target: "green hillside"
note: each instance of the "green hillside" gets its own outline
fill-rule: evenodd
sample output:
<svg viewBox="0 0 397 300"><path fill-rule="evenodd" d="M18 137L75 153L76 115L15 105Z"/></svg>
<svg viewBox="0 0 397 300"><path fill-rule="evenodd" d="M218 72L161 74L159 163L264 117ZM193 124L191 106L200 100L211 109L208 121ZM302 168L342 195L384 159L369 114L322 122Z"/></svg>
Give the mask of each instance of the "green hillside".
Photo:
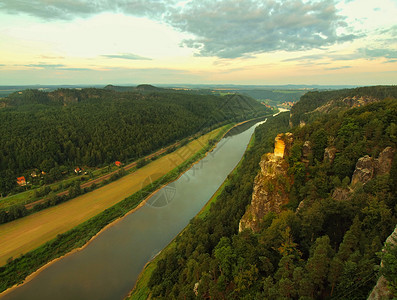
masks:
<svg viewBox="0 0 397 300"><path fill-rule="evenodd" d="M30 90L12 94L3 100L0 111L0 193L5 194L16 186L16 178L23 175L28 179L32 170L45 171L45 181L50 182L60 179L65 172L71 172L77 166L97 167L111 163L117 160L125 162L136 159L200 131L204 132L222 124L244 120L271 112L262 105L247 97L235 95L224 96L226 97L193 95L169 92L147 92L148 86L144 86L145 93L137 91L119 92L107 89L60 89L53 92Z"/></svg>
<svg viewBox="0 0 397 300"><path fill-rule="evenodd" d="M288 128L289 113L282 114L257 128L254 145L246 154L237 174L228 176L229 182L205 216L201 218L194 218L184 232L157 262L148 282L147 287L153 299L366 299L377 281L380 259L377 253L381 251L384 242L394 229L397 222L397 160L395 155L397 143L397 100L386 99L356 108L339 110L318 114L303 127ZM287 166L286 175L272 179L265 184L268 194L281 189L287 192L288 203L280 207L281 213L269 212L259 220L259 229L254 231L247 229L239 232L239 223L251 200L254 182L259 170L259 162L264 153L273 151L274 138L279 132L292 132L293 141L284 160ZM360 158L361 163L371 162L374 171L370 177L365 177L356 166ZM326 103L320 99L334 99L336 92L331 96L327 93L311 93L311 100ZM380 88L364 89L365 95L388 98L390 94L375 94ZM359 98L361 90L339 92L344 97L349 96ZM307 107L303 98L302 105L306 111L313 110L313 106Z"/></svg>

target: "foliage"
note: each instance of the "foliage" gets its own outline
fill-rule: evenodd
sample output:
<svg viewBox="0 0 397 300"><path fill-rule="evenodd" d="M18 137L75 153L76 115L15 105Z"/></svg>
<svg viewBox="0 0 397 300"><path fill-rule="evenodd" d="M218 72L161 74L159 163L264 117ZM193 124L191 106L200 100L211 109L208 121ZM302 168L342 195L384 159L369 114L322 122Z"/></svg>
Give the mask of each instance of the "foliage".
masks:
<svg viewBox="0 0 397 300"><path fill-rule="evenodd" d="M396 206L396 182L397 158L393 159L391 173L376 177L365 185L358 185L349 195L349 200L335 200L332 195L336 188L348 188L358 158L368 154L375 157L387 146L396 149L394 130L390 124L397 124L397 100L386 100L338 113L322 115L302 128L293 128L294 140L288 161L289 165L288 173L294 180L290 193L291 204L288 209L278 215L271 213L265 216L259 232L255 233L249 230L238 232L239 222L251 198L253 181L258 171L259 158L265 153L271 151L275 135L287 129L288 116L282 114L256 129L254 145L245 155L241 166L236 174L229 175L228 184L218 197L204 217L194 218L186 229L175 241L175 247L164 255L155 268L149 281L151 296L156 299L183 298L197 298L217 299L362 299L367 297L377 278L375 268L380 261L376 254L382 248L382 243L392 231L397 221ZM301 161L301 150L304 141L312 141L312 158L307 161ZM337 153L334 163L323 159L325 147L335 146ZM387 271L393 285L395 257L391 256ZM383 92L383 88L373 88L372 93ZM321 97L329 99L336 95L327 93ZM351 95L353 91L341 91L340 95ZM369 91L357 89L358 94ZM296 209L301 201L305 204Z"/></svg>
<svg viewBox="0 0 397 300"><path fill-rule="evenodd" d="M393 244L387 243L380 253L378 253L382 261L382 266L380 272L387 279L389 291L391 292L394 297L397 296L397 247ZM392 241L394 243L397 241Z"/></svg>
<svg viewBox="0 0 397 300"><path fill-rule="evenodd" d="M104 89L86 89L81 90L61 89L49 93L35 90L26 90L21 93L13 93L6 100L7 106L0 110L0 192L3 196L16 187L16 178L23 175L28 179L32 171L38 169L45 172L44 180L47 184L63 177L64 170L71 170L77 166L96 167L112 163L117 160L125 162L136 160L159 149L200 131L207 131L226 123L235 122L266 114L269 110L255 100L237 95L231 95L223 97L195 95L167 92L150 92L130 91L120 92Z"/></svg>
<svg viewBox="0 0 397 300"><path fill-rule="evenodd" d="M388 98L397 99L397 86L374 86L372 87L361 87L353 89L346 89L321 92L317 91L307 93L301 97L299 102L295 104L291 110L291 121L294 126L299 125L301 120L306 122L311 120L310 113L326 103L336 108L345 107L349 107L350 103L345 103L341 100L345 98L356 98L366 97L381 100L387 99ZM332 104L331 100L334 101Z"/></svg>
<svg viewBox="0 0 397 300"><path fill-rule="evenodd" d="M0 292L14 285L22 282L27 276L55 258L61 257L73 249L81 247L87 243L94 235L107 225L117 219L122 217L137 206L143 199L164 184L177 179L181 173L190 168L193 163L204 157L207 152L213 147L207 144L197 153L180 165L162 177L153 182L134 194L111 207L94 217L65 233L59 235L54 239L50 241L38 248L17 258L9 260L5 266L0 267ZM220 139L223 133L222 130L216 139ZM77 190L78 183L71 185ZM122 168L119 172L120 176L124 173Z"/></svg>

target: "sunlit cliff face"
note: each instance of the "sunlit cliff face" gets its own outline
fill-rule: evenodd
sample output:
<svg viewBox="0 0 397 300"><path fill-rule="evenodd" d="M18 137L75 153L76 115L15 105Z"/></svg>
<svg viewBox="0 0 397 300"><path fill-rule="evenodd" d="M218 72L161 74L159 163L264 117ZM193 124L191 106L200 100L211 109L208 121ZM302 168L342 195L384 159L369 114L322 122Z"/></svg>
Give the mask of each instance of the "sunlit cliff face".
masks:
<svg viewBox="0 0 397 300"><path fill-rule="evenodd" d="M275 145L274 154L275 156L283 158L284 157L285 143L281 138L281 135L278 135L275 139Z"/></svg>

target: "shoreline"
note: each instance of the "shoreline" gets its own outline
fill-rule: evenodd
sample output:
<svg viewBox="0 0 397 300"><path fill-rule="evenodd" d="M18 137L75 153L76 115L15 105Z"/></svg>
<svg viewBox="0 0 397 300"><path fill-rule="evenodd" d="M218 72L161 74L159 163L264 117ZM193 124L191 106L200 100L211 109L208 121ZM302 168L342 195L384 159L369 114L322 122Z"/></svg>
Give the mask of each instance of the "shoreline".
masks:
<svg viewBox="0 0 397 300"><path fill-rule="evenodd" d="M142 275L147 267L160 255L175 241L178 236L182 235L189 225L189 224L180 232L162 249L144 265L138 276L136 281L133 287L124 298L124 300L128 300L133 294ZM211 197L200 210L196 215L195 218L200 216L212 203L218 196L219 192L225 188L225 184L228 179L226 178L223 183L222 183ZM223 136L217 143L232 129L237 126L241 125L247 122L255 120L256 119L251 119L253 120L248 120L237 124L228 130ZM243 157L240 160L230 173L231 174L235 172L240 167ZM246 148L246 152L249 148L252 140L252 136ZM206 156L209 153L207 152Z"/></svg>
<svg viewBox="0 0 397 300"><path fill-rule="evenodd" d="M196 161L191 164L189 168L179 174L177 178L162 185L150 194L145 198L134 208L121 217L108 224L99 231L93 236L91 237L89 241L82 246L78 248L73 249L69 252L63 255L48 262L32 273L27 276L22 282L11 287L0 293L0 299L4 296L10 293L16 289L22 286L31 281L36 277L49 266L66 257L75 253L83 250L90 245L99 234L111 227L115 225L122 220L127 216L135 212L147 203L148 200L156 193L164 187L169 184L177 180L185 173L207 156L218 144L225 136L230 130L247 122L255 120L256 119L252 119L237 123L224 132L217 142L207 151L205 153L203 157ZM156 256L162 252L160 251Z"/></svg>

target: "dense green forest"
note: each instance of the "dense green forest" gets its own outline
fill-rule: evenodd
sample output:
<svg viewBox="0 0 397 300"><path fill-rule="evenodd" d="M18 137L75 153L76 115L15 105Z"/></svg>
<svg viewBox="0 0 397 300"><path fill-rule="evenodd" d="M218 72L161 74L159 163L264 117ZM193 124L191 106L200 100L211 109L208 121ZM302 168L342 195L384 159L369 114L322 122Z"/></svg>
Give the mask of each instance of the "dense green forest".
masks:
<svg viewBox="0 0 397 300"><path fill-rule="evenodd" d="M358 159L366 155L376 158L388 146L396 151L397 137L397 100L388 99L353 109L320 115L313 121L302 127L289 128L289 113L281 114L256 129L254 145L245 155L241 166L236 175L229 175L229 182L204 218L194 218L184 232L176 240L175 247L168 249L165 257L158 262L149 282L152 298L161 299L365 299L374 286L378 277L379 255L385 240L397 224L397 158L395 153L390 173L376 176L364 184L351 185L351 179ZM293 183L286 187L290 201L280 214L269 213L262 219L258 233L247 229L239 233L239 222L251 200L254 179L259 169L259 161L264 153L273 151L275 134L286 131L293 132L294 141L287 157L289 182ZM335 160L323 159L327 147L335 147L336 153ZM305 141L311 142L311 150L304 162L302 152ZM346 191L347 197L339 200L334 194L336 189ZM328 93L319 96L328 98Z"/></svg>
<svg viewBox="0 0 397 300"><path fill-rule="evenodd" d="M347 89L318 92L320 91L309 92L302 96L299 102L295 104L291 110L291 121L294 126L299 125L300 120L307 122L316 118L318 114L313 114L313 111L323 105L332 101L332 107L335 109L343 107L349 107L350 105L351 98L355 97L356 99L361 98L367 101L376 100L382 100L387 98L396 99L397 95L397 86L376 86L372 87L363 87L352 89Z"/></svg>
<svg viewBox="0 0 397 300"><path fill-rule="evenodd" d="M305 94L308 91L303 90L273 89L242 89L235 91L240 93L254 98L260 101L267 101L271 105L275 106L284 102L295 102L299 100L301 96ZM229 91L233 93L233 90Z"/></svg>
<svg viewBox="0 0 397 300"><path fill-rule="evenodd" d="M211 127L247 119L271 112L251 98L238 95L229 95L224 97L195 95L167 92L157 92L145 86L139 90L120 92L109 89L60 89L53 92L44 92L36 90L27 90L13 94L1 100L0 117L0 193L4 195L16 187L16 177L24 175L28 180L33 170L45 172L44 181L48 183L60 179L64 174L73 170L76 166L93 167L101 166L118 160L124 162L135 160L160 148L198 132L209 131Z"/></svg>
<svg viewBox="0 0 397 300"><path fill-rule="evenodd" d="M259 101L264 101L273 106L275 106L284 102L295 102L299 100L301 96L305 94L308 90L300 89L293 89L282 87L278 88L245 88L243 87L234 89L225 87L219 88L212 87L206 88L160 88L147 84L143 84L135 87L131 86L119 86L109 85L104 88L108 90L120 91L118 92L127 91L152 92L165 93L171 92L178 93L204 95L214 95L237 94L241 94L255 99Z"/></svg>

